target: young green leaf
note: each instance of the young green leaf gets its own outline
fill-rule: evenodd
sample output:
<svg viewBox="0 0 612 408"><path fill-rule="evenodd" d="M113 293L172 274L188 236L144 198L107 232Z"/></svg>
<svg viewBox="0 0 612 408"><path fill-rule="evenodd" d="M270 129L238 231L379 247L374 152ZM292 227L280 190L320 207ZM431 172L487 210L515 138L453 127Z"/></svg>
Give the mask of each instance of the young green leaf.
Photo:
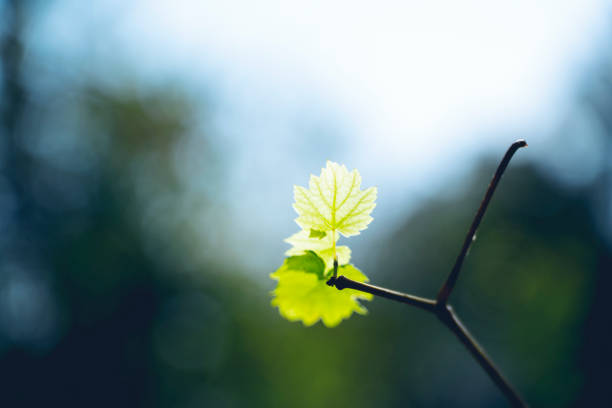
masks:
<svg viewBox="0 0 612 408"><path fill-rule="evenodd" d="M328 234L325 232L313 229L310 230L309 238L319 238L319 239L323 238Z"/></svg>
<svg viewBox="0 0 612 408"><path fill-rule="evenodd" d="M367 309L360 304L359 300L370 300L374 297L370 294L350 289L345 289L341 291L327 285L325 279L319 279L317 275L300 270L292 270L286 263L270 277L279 281L273 293L274 297L271 304L278 307L281 315L291 321L301 320L305 326L311 326L321 319L327 328L336 326L344 319L350 317L352 313L367 314ZM339 266L338 273L350 279L361 282L367 282L368 278L360 271L352 265Z"/></svg>
<svg viewBox="0 0 612 408"><path fill-rule="evenodd" d="M360 190L361 182L361 177L357 169L350 172L342 165L328 161L326 167L322 169L320 177L311 175L308 189L298 186L294 186L294 208L299 215L296 221L303 230L315 230L323 232L336 231L347 237L358 234L371 222L372 218L369 214L374 209L377 192L376 187L371 187L363 191Z"/></svg>
<svg viewBox="0 0 612 408"><path fill-rule="evenodd" d="M307 250L303 255L292 256L286 259L283 265L276 273L281 273L287 270L300 271L316 275L320 279L324 279L325 277L326 266L323 260L313 251Z"/></svg>
<svg viewBox="0 0 612 408"><path fill-rule="evenodd" d="M373 187L361 191L361 177L356 169L349 173L346 167L328 161L320 176L311 176L308 189L298 186L294 188L294 208L298 214L297 223L302 227L301 231L286 239L293 247L286 252L287 257L280 268L269 276L279 282L273 293L272 305L278 307L281 315L291 321L301 320L307 327L321 320L328 327L334 327L354 312L364 314L368 311L360 304L358 300L371 300L373 295L350 289L339 290L326 284L334 271L334 260L338 261L338 274L359 282L365 282L369 279L350 263L351 252L348 247L335 245L340 235L349 236L359 234L372 220L370 213L374 209L377 190Z"/></svg>
<svg viewBox="0 0 612 408"><path fill-rule="evenodd" d="M333 267L333 249L334 243L331 233L326 234L326 236L320 239L318 238L310 238L308 231L303 230L284 240L293 246L292 248L286 251L285 255L290 256L303 254L305 251L310 250L316 252L318 256L322 258L326 266L326 271ZM349 263L351 254L350 248L346 246L336 246L336 252L339 264L342 265ZM336 234L336 242L338 239L338 235Z"/></svg>

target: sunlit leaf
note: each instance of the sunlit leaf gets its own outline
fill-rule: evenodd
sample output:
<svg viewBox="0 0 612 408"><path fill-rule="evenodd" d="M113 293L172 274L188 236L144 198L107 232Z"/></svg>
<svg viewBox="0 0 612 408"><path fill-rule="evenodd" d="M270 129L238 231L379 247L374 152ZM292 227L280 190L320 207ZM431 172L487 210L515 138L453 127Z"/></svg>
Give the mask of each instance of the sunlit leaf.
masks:
<svg viewBox="0 0 612 408"><path fill-rule="evenodd" d="M308 189L300 186L294 186L294 196L295 202L293 206L298 214L296 221L303 230L315 230L323 232L336 231L347 237L358 234L361 230L365 229L372 219L370 215L375 206L377 190L374 186L364 190L360 190L361 184L361 177L357 169L349 172L344 165L328 161L326 167L322 169L320 176L311 175Z"/></svg>
<svg viewBox="0 0 612 408"><path fill-rule="evenodd" d="M278 307L281 315L291 321L302 321L304 325L310 326L321 320L328 327L334 327L353 313L366 314L366 309L358 300L371 300L373 295L366 293L349 289L339 290L326 284L326 279L321 279L315 274L291 269L287 262L282 267L270 276L279 282L273 293L274 297L271 304ZM338 274L359 282L367 282L368 278L360 271L352 265L339 266Z"/></svg>
<svg viewBox="0 0 612 408"><path fill-rule="evenodd" d="M303 229L285 240L293 246L285 253L288 257L280 268L269 276L279 282L273 293L272 305L278 307L281 315L291 321L301 320L307 327L321 320L327 327L334 327L354 312L365 314L366 310L358 301L373 299L370 294L350 289L339 290L326 284L334 272L335 258L338 262L337 273L355 281L364 282L369 279L354 266L348 264L352 253L348 247L335 245L340 235L349 236L359 234L372 220L370 213L374 209L377 191L374 187L361 191L361 178L357 170L349 171L342 165L328 161L320 176L311 176L308 189L298 186L294 188L294 208L298 214L296 221Z"/></svg>
<svg viewBox="0 0 612 408"><path fill-rule="evenodd" d="M311 250L317 253L318 256L322 258L326 266L326 271L333 267L333 233L327 233L325 237L321 238L311 238L308 231L303 230L284 240L293 246L293 247L284 253L288 256L299 255L304 254L306 250ZM351 250L346 246L337 246L336 250L338 261L340 265L348 264L350 260ZM338 240L338 236L336 233L336 241Z"/></svg>
<svg viewBox="0 0 612 408"><path fill-rule="evenodd" d="M322 280L325 276L326 266L323 260L313 251L307 250L304 254L293 256L286 258L283 264L274 274L280 274L289 270L300 271L313 274Z"/></svg>

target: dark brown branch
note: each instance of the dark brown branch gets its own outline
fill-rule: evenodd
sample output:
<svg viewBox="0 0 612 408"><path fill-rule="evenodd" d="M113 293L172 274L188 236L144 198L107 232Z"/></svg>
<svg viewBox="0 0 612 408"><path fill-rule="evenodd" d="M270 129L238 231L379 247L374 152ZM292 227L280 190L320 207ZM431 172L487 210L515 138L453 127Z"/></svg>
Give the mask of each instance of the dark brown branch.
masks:
<svg viewBox="0 0 612 408"><path fill-rule="evenodd" d="M446 304L449 297L453 290L459 275L462 265L470 246L474 240L477 229L485 213L489 203L502 176L512 157L518 149L528 145L524 140L518 140L510 146L500 163L481 203L463 243L463 245L454 265L447 279L441 288L437 296L438 303L442 304Z"/></svg>
<svg viewBox="0 0 612 408"><path fill-rule="evenodd" d="M528 407L519 395L495 365L482 348L463 325L452 309L450 305L439 303L435 300L407 294L360 282L354 281L342 275L336 278L332 277L326 282L330 286L335 286L338 290L349 289L357 290L410 305L435 314L444 325L455 334L510 402L513 407Z"/></svg>
<svg viewBox="0 0 612 408"><path fill-rule="evenodd" d="M331 286L335 286L338 290L349 289L357 290L403 303L431 312L460 340L505 396L513 407L527 407L525 403L488 356L484 350L469 333L447 302L457 280L464 259L499 181L515 152L520 148L527 146L525 140L519 140L511 145L500 163L477 212L465 239L460 253L450 274L435 300L415 296L352 280L341 275L336 278L337 261L334 266L334 274L326 283Z"/></svg>
<svg viewBox="0 0 612 408"><path fill-rule="evenodd" d="M501 373L483 349L471 335L462 323L449 305L444 305L438 304L439 306L436 311L437 316L447 328L452 331L461 342L470 352L474 358L476 360L506 397L513 407L526 407L527 405L505 377Z"/></svg>
<svg viewBox="0 0 612 408"><path fill-rule="evenodd" d="M368 284L352 280L344 276L340 276L336 278L330 278L327 284L331 286L335 286L339 291L346 288L353 289L368 293L411 305L425 310L433 312L436 306L436 301L432 299L423 298L407 294Z"/></svg>

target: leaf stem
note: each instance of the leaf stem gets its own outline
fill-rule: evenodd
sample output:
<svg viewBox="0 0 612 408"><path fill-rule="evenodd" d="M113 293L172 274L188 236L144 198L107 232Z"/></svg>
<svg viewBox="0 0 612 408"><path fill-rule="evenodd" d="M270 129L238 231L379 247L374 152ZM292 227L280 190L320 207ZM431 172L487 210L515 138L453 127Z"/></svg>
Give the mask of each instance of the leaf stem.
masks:
<svg viewBox="0 0 612 408"><path fill-rule="evenodd" d="M333 259L336 260L337 260L336 245L335 229L332 229L332 233L333 251Z"/></svg>
<svg viewBox="0 0 612 408"><path fill-rule="evenodd" d="M335 278L337 275L338 266L338 262L336 248L336 242L335 229L332 229L332 233L333 251L333 276L331 277Z"/></svg>

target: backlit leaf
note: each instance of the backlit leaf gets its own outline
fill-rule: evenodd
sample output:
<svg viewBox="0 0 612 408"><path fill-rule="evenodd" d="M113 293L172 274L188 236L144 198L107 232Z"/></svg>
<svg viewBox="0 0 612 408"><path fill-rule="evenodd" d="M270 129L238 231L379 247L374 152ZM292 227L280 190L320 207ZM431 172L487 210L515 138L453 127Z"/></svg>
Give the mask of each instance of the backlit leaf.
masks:
<svg viewBox="0 0 612 408"><path fill-rule="evenodd" d="M311 175L308 189L298 186L294 187L294 208L298 214L296 221L302 230L284 240L293 246L286 253L287 257L280 268L269 276L277 282L277 286L273 292L272 306L278 307L281 315L290 321L302 321L304 325L309 326L320 320L328 327L334 327L354 313L364 314L368 311L358 302L362 300L371 300L373 295L352 289L339 290L326 283L334 272L335 258L338 262L338 275L360 282L365 282L369 279L360 271L349 263L352 251L346 246L336 246L340 235L347 237L358 234L372 221L370 214L375 206L377 191L374 187L361 191L361 177L356 169L350 172L344 166L328 161L320 176Z"/></svg>
<svg viewBox="0 0 612 408"><path fill-rule="evenodd" d="M337 290L336 288L328 286L325 279L320 279L314 274L281 267L277 272L270 274L272 278L278 280L278 284L273 293L274 297L271 304L278 307L281 315L291 321L302 321L304 325L310 326L321 320L328 327L334 327L353 313L366 314L367 310L358 300L370 300L374 297L370 294L350 289ZM359 282L367 282L368 278L360 271L351 265L344 265L339 268L338 274Z"/></svg>
<svg viewBox="0 0 612 408"><path fill-rule="evenodd" d="M326 266L323 260L313 251L307 250L304 254L293 256L286 258L282 266L274 274L280 274L289 270L300 271L313 274L322 280L325 276Z"/></svg>
<svg viewBox="0 0 612 408"><path fill-rule="evenodd" d="M361 230L365 229L372 219L370 213L374 209L377 192L376 187L371 187L365 190L360 190L361 184L361 177L357 169L350 172L343 165L328 161L326 167L322 169L320 176L311 175L308 189L300 186L294 186L294 208L298 214L296 221L303 230L315 230L323 232L336 231L347 237L358 234Z"/></svg>
<svg viewBox="0 0 612 408"><path fill-rule="evenodd" d="M284 240L293 246L292 248L286 251L285 255L290 256L303 254L306 250L311 250L317 253L323 260L326 266L325 270L327 271L333 267L333 246L332 233L328 233L324 238L310 238L308 232L303 230ZM350 247L345 246L337 246L336 249L339 265L349 264L351 253ZM336 242L339 236L336 233Z"/></svg>

